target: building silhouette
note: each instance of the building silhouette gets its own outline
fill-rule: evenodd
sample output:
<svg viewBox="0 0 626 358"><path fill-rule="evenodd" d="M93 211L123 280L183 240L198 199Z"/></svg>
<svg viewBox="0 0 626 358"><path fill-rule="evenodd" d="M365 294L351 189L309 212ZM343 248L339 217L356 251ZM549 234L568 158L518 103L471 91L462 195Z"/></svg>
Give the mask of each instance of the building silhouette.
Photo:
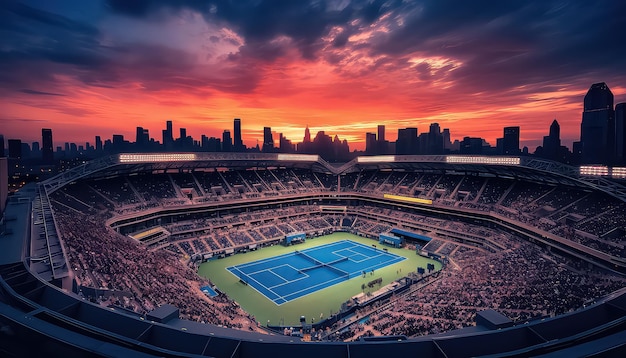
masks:
<svg viewBox="0 0 626 358"><path fill-rule="evenodd" d="M419 150L418 133L418 128L405 128L403 129L398 129L398 137L396 142L396 146L395 150L396 154L403 155L417 154Z"/></svg>
<svg viewBox="0 0 626 358"><path fill-rule="evenodd" d="M0 135L0 158L5 157L5 145L4 136L2 135Z"/></svg>
<svg viewBox="0 0 626 358"><path fill-rule="evenodd" d="M174 141L173 136L173 125L171 120L167 120L169 121L166 121L166 128L163 132L162 140L163 146L165 150L172 150L173 148Z"/></svg>
<svg viewBox="0 0 626 358"><path fill-rule="evenodd" d="M232 145L233 147L230 131L225 129L222 135L222 151L226 152L230 152L233 150Z"/></svg>
<svg viewBox="0 0 626 358"><path fill-rule="evenodd" d="M588 91L584 98L584 108L582 116L581 131L581 162L584 164L608 164L612 162L615 142L615 128L613 104L614 96L606 83L602 82L593 84Z"/></svg>
<svg viewBox="0 0 626 358"><path fill-rule="evenodd" d="M42 131L42 145L41 149L42 155L42 159L44 163L49 164L53 163L54 159L53 144L52 131L51 129L43 128Z"/></svg>
<svg viewBox="0 0 626 358"><path fill-rule="evenodd" d="M245 151L245 148L242 139L241 124L241 120L240 118L236 118L234 119L233 128L233 151L237 152L241 152ZM225 143L224 139L222 143Z"/></svg>
<svg viewBox="0 0 626 358"><path fill-rule="evenodd" d="M8 142L8 158L13 159L21 159L22 157L22 143L20 139L9 139Z"/></svg>
<svg viewBox="0 0 626 358"><path fill-rule="evenodd" d="M502 148L502 154L507 155L520 155L520 126L513 126L511 127L505 127L503 131Z"/></svg>
<svg viewBox="0 0 626 358"><path fill-rule="evenodd" d="M264 127L263 132L263 142L262 151L265 152L273 152L274 150L274 143L273 136L271 131L271 127Z"/></svg>
<svg viewBox="0 0 626 358"><path fill-rule="evenodd" d="M615 106L615 163L622 166L626 165L626 103L620 103Z"/></svg>

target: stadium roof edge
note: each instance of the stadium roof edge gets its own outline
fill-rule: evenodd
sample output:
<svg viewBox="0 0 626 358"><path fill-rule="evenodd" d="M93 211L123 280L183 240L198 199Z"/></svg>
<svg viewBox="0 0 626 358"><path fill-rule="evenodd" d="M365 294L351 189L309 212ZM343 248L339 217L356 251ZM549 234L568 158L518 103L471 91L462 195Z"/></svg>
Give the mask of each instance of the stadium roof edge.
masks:
<svg viewBox="0 0 626 358"><path fill-rule="evenodd" d="M238 153L232 152L224 153L198 152L196 153L125 153L99 158L59 174L43 182L46 192L51 193L59 188L80 178L121 166L127 166L136 170L164 170L188 167L192 169L204 167L229 166L243 166L256 167L290 165L297 167L306 167L337 175L368 169L415 168L416 165L432 168L441 168L459 171L490 172L494 175L509 175L514 178L521 168L559 178L568 182L604 192L626 202L626 186L600 176L581 176L579 168L548 160L531 157L440 155L400 155L360 156L340 166L335 166L326 161L318 155L277 153Z"/></svg>

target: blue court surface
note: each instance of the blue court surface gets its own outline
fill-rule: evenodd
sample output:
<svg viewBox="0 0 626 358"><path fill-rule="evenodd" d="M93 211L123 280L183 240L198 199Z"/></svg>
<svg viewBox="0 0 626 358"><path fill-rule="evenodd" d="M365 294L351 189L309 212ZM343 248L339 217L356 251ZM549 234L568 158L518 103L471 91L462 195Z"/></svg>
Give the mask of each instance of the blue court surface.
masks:
<svg viewBox="0 0 626 358"><path fill-rule="evenodd" d="M379 249L348 240L344 240L311 248L300 251L296 249L291 253L234 266L227 267L228 271L278 305L280 305L331 286L380 268L405 260L405 258Z"/></svg>

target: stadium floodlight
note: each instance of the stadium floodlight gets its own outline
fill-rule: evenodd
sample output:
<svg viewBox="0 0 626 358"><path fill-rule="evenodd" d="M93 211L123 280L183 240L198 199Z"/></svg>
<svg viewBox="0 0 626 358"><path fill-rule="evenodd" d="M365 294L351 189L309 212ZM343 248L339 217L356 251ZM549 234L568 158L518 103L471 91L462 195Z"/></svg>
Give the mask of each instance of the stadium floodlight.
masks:
<svg viewBox="0 0 626 358"><path fill-rule="evenodd" d="M607 166L581 166L580 169L580 175L591 176L606 176L609 174L609 170Z"/></svg>
<svg viewBox="0 0 626 358"><path fill-rule="evenodd" d="M122 163L162 162L185 161L192 161L196 160L196 154L190 153L161 153L157 154L119 154L119 162Z"/></svg>
<svg viewBox="0 0 626 358"><path fill-rule="evenodd" d="M279 161L296 161L311 162L315 162L319 160L319 155L296 154L295 154L278 154L277 159Z"/></svg>
<svg viewBox="0 0 626 358"><path fill-rule="evenodd" d="M385 155L381 156L359 156L357 159L358 163L384 163L395 162L395 156L389 155Z"/></svg>
<svg viewBox="0 0 626 358"><path fill-rule="evenodd" d="M457 164L480 164L503 165L520 165L520 157L500 157L478 156L446 156L446 163Z"/></svg>
<svg viewBox="0 0 626 358"><path fill-rule="evenodd" d="M614 178L626 178L626 167L613 167L611 170L611 176Z"/></svg>

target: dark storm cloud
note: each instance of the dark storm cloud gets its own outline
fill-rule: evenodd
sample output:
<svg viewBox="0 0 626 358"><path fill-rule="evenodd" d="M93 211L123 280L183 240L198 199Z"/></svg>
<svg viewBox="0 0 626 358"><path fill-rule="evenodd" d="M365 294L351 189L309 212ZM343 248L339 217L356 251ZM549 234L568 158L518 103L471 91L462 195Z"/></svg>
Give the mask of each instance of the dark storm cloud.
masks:
<svg viewBox="0 0 626 358"><path fill-rule="evenodd" d="M258 76L250 62L242 63L240 68L235 64L215 77L209 70L206 74L193 73L195 58L186 52L160 45L152 45L141 43L124 44L112 43L102 44L103 35L100 30L89 24L70 19L61 15L38 9L16 2L0 2L0 68L0 91L17 91L33 95L51 95L60 90L58 76L63 76L77 80L87 85L108 88L114 88L133 82L141 82L144 90L153 90L179 88L191 89L202 87L213 88L222 91L248 93L258 82ZM33 90L29 88L46 88L46 91Z"/></svg>
<svg viewBox="0 0 626 358"><path fill-rule="evenodd" d="M310 60L321 57L333 64L342 64L342 59L357 52L377 59L374 65L348 73L362 75L410 65L409 57L441 57L460 62L461 66L449 74L449 78L469 92L504 91L531 83L541 83L547 91L555 83L588 85L589 80L624 83L623 65L626 54L626 2L609 0L589 1L506 1L484 0L467 1L437 0L413 1L391 0L334 1L330 0L131 0L107 0L101 11L146 20L156 15L166 17L184 9L199 11L208 23L225 25L244 39L245 44L227 58L228 69L219 76L192 74L193 60L190 54L161 45L133 44L103 44L101 31L87 20L83 22L11 1L0 2L0 66L0 87L25 88L42 88L36 84L42 81L54 82L54 75L67 75L93 86L113 87L124 81L141 81L147 89L204 86L223 91L248 93L253 90L263 74L258 71L262 64L290 55L295 47L303 57ZM435 80L439 71L421 63L414 71L416 78L424 81ZM350 37L377 28L369 39L355 45ZM331 32L335 35L328 44L323 41ZM209 41L221 41L214 35Z"/></svg>
<svg viewBox="0 0 626 358"><path fill-rule="evenodd" d="M463 66L453 73L453 77L463 86L497 89L505 89L529 83L536 83L549 79L562 82L568 78L588 76L591 68L598 72L599 80L609 80L623 72L624 57L626 53L626 40L623 28L626 21L626 3L616 1L578 2L544 1L533 2L487 1L463 1L437 0L406 4L402 7L392 10L391 18L402 18L403 25L391 25L390 32L377 34L370 42L372 53L394 56L401 56L415 53L453 58L463 62ZM614 78L619 81L625 78Z"/></svg>

